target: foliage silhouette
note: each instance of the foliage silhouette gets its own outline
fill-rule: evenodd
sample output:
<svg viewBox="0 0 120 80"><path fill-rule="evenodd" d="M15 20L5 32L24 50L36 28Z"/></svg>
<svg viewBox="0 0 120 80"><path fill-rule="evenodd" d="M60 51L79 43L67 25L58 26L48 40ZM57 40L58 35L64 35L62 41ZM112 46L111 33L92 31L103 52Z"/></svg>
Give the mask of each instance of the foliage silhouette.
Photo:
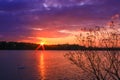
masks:
<svg viewBox="0 0 120 80"><path fill-rule="evenodd" d="M66 54L65 53L65 57L69 59L72 63L76 65L80 68L81 72L80 74L82 75L82 74L86 77L83 77L83 79L88 80L120 80L120 51L114 50L115 51L110 51L113 49L120 47L120 31L116 27L113 21L111 21L111 25L106 30L106 27L101 27L97 26L93 29L89 29L85 31L81 32L79 36L77 36L77 40L79 41L79 44L90 48L95 47L101 47L108 48L104 51L98 51L94 50L92 51L88 50L78 51L70 52ZM111 50L109 50L110 48Z"/></svg>

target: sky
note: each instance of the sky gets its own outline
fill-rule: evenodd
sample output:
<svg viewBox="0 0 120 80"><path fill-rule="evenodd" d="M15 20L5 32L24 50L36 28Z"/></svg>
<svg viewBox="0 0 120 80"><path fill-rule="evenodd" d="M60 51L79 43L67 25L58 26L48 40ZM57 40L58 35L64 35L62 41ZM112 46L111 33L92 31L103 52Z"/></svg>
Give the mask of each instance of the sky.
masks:
<svg viewBox="0 0 120 80"><path fill-rule="evenodd" d="M118 15L120 15L120 0L0 0L0 41L13 41L24 42L39 43L43 41L47 44L72 44L76 43L75 36L75 35L79 34L80 29L84 27L89 28L87 27L92 27L97 25L101 26L106 24L111 18L113 16L117 14Z"/></svg>

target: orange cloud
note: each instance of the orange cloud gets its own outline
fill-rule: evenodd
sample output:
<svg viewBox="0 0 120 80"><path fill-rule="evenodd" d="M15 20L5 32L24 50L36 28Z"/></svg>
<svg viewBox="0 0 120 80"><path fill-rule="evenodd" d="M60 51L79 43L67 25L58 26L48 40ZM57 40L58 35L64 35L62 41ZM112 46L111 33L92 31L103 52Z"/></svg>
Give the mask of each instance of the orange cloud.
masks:
<svg viewBox="0 0 120 80"><path fill-rule="evenodd" d="M110 18L113 19L119 19L120 17L120 15L119 14L115 14L115 15Z"/></svg>

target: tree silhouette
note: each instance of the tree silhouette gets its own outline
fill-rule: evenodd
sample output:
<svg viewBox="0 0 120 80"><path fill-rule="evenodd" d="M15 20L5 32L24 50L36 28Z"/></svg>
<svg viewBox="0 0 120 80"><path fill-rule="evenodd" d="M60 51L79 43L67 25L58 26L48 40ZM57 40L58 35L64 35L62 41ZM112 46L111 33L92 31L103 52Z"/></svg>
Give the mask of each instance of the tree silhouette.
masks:
<svg viewBox="0 0 120 80"><path fill-rule="evenodd" d="M84 75L85 75L85 80L120 80L120 52L116 50L112 51L108 50L104 51L94 51L96 50L91 51L87 50L82 50L84 51L75 51L65 54L66 59L67 58L73 63L79 67L82 72L80 73ZM111 25L107 30L106 27L102 27L96 26L95 29L90 29L87 31L81 32L79 36L77 36L77 40L79 41L80 45L83 45L89 47L95 47L95 46L107 48L113 48L120 47L120 40L119 42L120 36L120 32L115 26L113 20Z"/></svg>

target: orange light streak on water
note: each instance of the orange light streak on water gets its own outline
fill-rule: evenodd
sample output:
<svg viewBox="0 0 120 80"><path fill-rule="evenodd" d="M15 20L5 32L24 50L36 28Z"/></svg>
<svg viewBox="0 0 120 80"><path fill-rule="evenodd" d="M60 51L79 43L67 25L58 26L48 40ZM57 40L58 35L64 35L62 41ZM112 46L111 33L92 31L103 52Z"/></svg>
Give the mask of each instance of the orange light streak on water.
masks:
<svg viewBox="0 0 120 80"><path fill-rule="evenodd" d="M45 43L42 43L39 45L38 46L35 50L37 51L38 50L41 48L43 50L39 53L40 52L37 52L37 56L36 54L39 66L40 76L41 74L40 80L45 80L45 73L46 75L45 71L46 72L45 68L44 57L44 53L43 53L45 49L44 44Z"/></svg>
<svg viewBox="0 0 120 80"><path fill-rule="evenodd" d="M45 73L46 75L45 71L46 73L45 66L44 57L44 53L42 51L39 56L40 56L39 60L40 58L40 71L42 79L40 80L44 80L45 78Z"/></svg>

